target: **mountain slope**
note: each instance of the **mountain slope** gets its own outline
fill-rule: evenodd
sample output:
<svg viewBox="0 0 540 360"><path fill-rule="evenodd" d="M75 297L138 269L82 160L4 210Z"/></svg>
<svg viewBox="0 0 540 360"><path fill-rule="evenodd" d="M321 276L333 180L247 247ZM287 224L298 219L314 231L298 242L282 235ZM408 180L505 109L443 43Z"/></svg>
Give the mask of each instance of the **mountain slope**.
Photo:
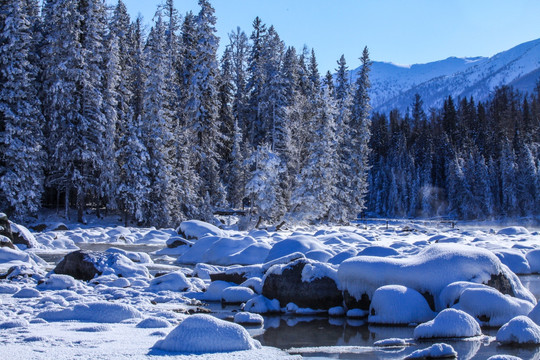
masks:
<svg viewBox="0 0 540 360"><path fill-rule="evenodd" d="M476 100L483 100L489 97L495 87L503 85L511 85L521 91L532 91L540 75L540 39L521 44L509 50L497 54L490 58L457 58L453 57L432 63L413 65L409 67L400 66L389 63L377 62L373 63L371 75L372 87L371 95L372 99L372 105L375 111L386 112L394 108L404 110L411 104L416 93L421 94L426 110L430 107L439 107L448 95L455 97L473 96ZM354 79L359 69L354 69L351 75Z"/></svg>

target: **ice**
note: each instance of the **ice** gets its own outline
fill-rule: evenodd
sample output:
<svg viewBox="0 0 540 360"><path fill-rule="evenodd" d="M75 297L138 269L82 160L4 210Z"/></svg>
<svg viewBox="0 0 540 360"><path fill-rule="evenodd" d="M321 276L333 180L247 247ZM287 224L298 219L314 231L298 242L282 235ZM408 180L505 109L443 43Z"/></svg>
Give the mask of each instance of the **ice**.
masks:
<svg viewBox="0 0 540 360"><path fill-rule="evenodd" d="M154 345L154 349L170 352L187 353L204 353L227 352L257 349L261 348L260 342L252 339L246 330L240 325L224 321L208 315L198 314L187 318L179 325L169 333L165 339L159 341Z"/></svg>
<svg viewBox="0 0 540 360"><path fill-rule="evenodd" d="M425 298L415 290L398 285L388 285L380 288L375 291L371 304L368 320L369 323L384 324L405 324L425 322L434 318L435 314L430 308Z"/></svg>
<svg viewBox="0 0 540 360"><path fill-rule="evenodd" d="M414 337L417 339L442 338L461 338L478 336L482 334L479 323L471 316L463 311L453 309L446 309L442 311L432 320L417 326L414 331Z"/></svg>
<svg viewBox="0 0 540 360"><path fill-rule="evenodd" d="M530 345L533 344L537 345L540 344L540 327L528 317L524 316L517 316L501 327L497 333L496 338L497 341L503 344L526 344Z"/></svg>

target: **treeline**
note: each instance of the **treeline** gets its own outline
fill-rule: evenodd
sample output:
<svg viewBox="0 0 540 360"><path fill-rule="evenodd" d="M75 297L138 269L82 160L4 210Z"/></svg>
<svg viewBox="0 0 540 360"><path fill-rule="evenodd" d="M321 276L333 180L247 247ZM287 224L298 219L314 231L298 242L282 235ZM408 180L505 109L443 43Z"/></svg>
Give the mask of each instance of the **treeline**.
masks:
<svg viewBox="0 0 540 360"><path fill-rule="evenodd" d="M447 216L464 219L489 219L505 217L532 217L540 215L540 83L539 81L533 95L523 95L506 86L495 89L490 100L485 102L476 102L471 98L454 99L450 97L446 99L442 109L432 109L426 114L423 109L421 97L417 94L409 110L404 115L395 110L388 114L374 114L372 118L372 128L369 182L370 190L367 201L368 211L374 214L393 217L420 217Z"/></svg>
<svg viewBox="0 0 540 360"><path fill-rule="evenodd" d="M340 58L338 73L335 80L329 73L322 82L314 52L286 47L274 28L256 18L249 37L239 29L231 33L223 56L218 60L215 11L208 0L199 0L200 12L180 15L171 0L167 0L156 12L152 28L146 33L141 19L131 20L123 1L109 9L103 0L45 0L41 9L38 0L0 1L0 209L17 220L35 216L42 206L64 208L67 218L74 207L81 222L87 208L123 214L125 219L147 225L171 226L186 218L210 219L217 208L246 208L245 226L284 221L322 221L346 223L363 209L367 188L369 125L369 55L366 47L361 58L363 69L355 84L350 84L344 57Z"/></svg>

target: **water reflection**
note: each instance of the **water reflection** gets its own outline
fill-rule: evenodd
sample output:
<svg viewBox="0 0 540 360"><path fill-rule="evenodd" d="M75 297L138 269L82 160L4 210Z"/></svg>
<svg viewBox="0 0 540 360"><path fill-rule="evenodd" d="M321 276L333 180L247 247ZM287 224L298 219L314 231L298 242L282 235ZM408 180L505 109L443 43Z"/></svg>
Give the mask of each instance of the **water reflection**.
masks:
<svg viewBox="0 0 540 360"><path fill-rule="evenodd" d="M291 349L305 357L323 359L402 359L414 351L426 348L437 342L443 342L452 346L458 354L458 359L486 359L492 355L503 354L517 356L523 359L535 359L540 360L540 348L534 347L529 348L501 347L494 339L496 331L487 328L483 331L486 336L465 340L413 341L414 327L379 326L369 325L363 320L353 320L341 318L273 316L265 318L264 330L255 336L263 345L277 347L285 350ZM379 348L372 345L377 341L391 338L410 339L414 344L406 347ZM302 348L307 349L303 353Z"/></svg>

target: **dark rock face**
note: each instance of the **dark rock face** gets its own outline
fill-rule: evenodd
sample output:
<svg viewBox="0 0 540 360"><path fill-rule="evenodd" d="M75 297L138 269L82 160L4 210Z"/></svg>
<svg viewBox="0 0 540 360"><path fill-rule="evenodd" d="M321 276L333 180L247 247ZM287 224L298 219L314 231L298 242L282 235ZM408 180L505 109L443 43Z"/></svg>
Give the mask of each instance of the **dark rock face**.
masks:
<svg viewBox="0 0 540 360"><path fill-rule="evenodd" d="M281 275L273 274L269 274L265 279L263 287L262 295L270 299L278 299L282 307L291 302L303 308L322 309L328 309L332 307L343 305L343 297L334 280L328 277L323 277L315 279L310 282L302 282L302 270L309 260L302 259L294 262L284 268Z"/></svg>
<svg viewBox="0 0 540 360"><path fill-rule="evenodd" d="M486 285L492 287L496 289L503 294L507 294L515 298L515 294L511 284L509 280L503 273L496 275L491 275L491 279L488 281Z"/></svg>
<svg viewBox="0 0 540 360"><path fill-rule="evenodd" d="M346 308L349 309L360 309L366 311L368 311L370 307L371 301L368 295L363 293L359 301L356 298L349 294L349 293L346 289L343 293L344 303Z"/></svg>
<svg viewBox="0 0 540 360"><path fill-rule="evenodd" d="M0 237L0 248L5 247L13 249L15 249L15 247L10 239L5 236L1 236L3 237Z"/></svg>
<svg viewBox="0 0 540 360"><path fill-rule="evenodd" d="M11 226L7 216L4 213L0 213L0 235L2 235L6 237L11 241L13 241L13 235L11 230Z"/></svg>
<svg viewBox="0 0 540 360"><path fill-rule="evenodd" d="M244 273L229 273L223 272L221 273L211 273L210 276L211 281L214 281L219 280L234 283L239 285L246 281L248 279L245 275Z"/></svg>
<svg viewBox="0 0 540 360"><path fill-rule="evenodd" d="M64 274L69 275L76 279L87 281L91 280L97 275L101 275L101 272L96 267L93 258L96 254L92 252L83 250L80 250L67 254L55 268L53 271L57 274Z"/></svg>

